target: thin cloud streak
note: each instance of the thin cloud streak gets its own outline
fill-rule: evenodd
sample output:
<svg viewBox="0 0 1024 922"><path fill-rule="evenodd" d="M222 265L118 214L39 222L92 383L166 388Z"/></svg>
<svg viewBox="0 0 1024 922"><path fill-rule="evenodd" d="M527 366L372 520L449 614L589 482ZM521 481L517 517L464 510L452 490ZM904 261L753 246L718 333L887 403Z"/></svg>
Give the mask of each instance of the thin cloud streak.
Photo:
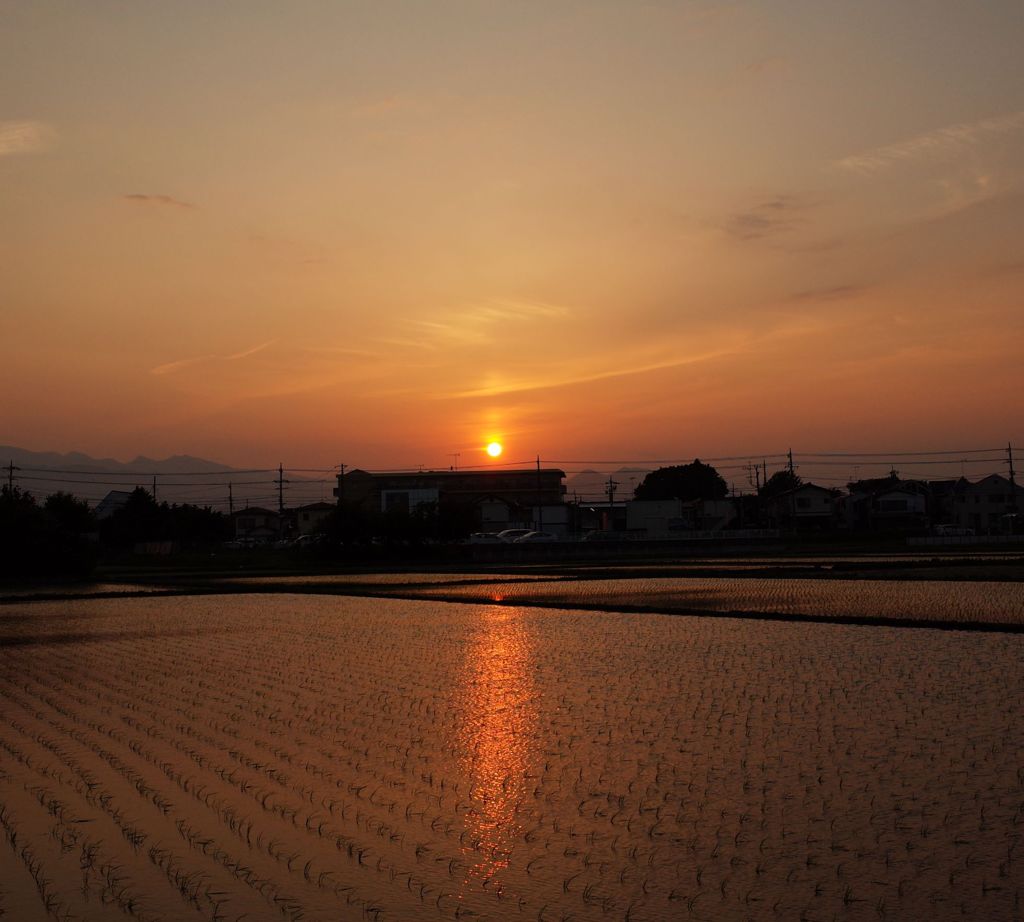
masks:
<svg viewBox="0 0 1024 922"><path fill-rule="evenodd" d="M499 396L507 394L537 391L569 386L622 377L632 376L657 371L683 367L707 361L739 354L743 349L729 349L705 353L683 359L648 364L628 369L618 369L563 378L559 380L529 381L516 382L505 385L497 385L447 394L437 395L443 398L453 398L462 399Z"/></svg>
<svg viewBox="0 0 1024 922"><path fill-rule="evenodd" d="M278 341L274 339L245 350L231 354L223 357L227 361L235 361L255 354L264 350Z"/></svg>
<svg viewBox="0 0 1024 922"><path fill-rule="evenodd" d="M157 376L161 376L179 371L184 368L203 362L215 359L219 356L213 354L182 359L163 364L150 369L150 374Z"/></svg>
<svg viewBox="0 0 1024 922"><path fill-rule="evenodd" d="M122 196L123 200L143 205L163 206L188 210L195 209L197 206L189 202L164 194L154 194L130 193Z"/></svg>
<svg viewBox="0 0 1024 922"><path fill-rule="evenodd" d="M570 316L572 312L568 307L541 301L505 299L491 299L462 310L452 311L437 318L428 320L407 318L404 323L420 332L420 338L413 341L392 338L377 340L385 344L401 346L414 346L421 349L435 349L442 345L449 346L478 346L498 341L498 329L503 325L522 323L540 320L553 320Z"/></svg>
<svg viewBox="0 0 1024 922"><path fill-rule="evenodd" d="M262 351L278 341L275 339L245 350L227 355L209 354L181 359L159 365L149 370L151 375L161 376L177 372L187 367L211 361L233 362L253 355Z"/></svg>
<svg viewBox="0 0 1024 922"><path fill-rule="evenodd" d="M42 122L29 120L19 121L0 121L0 156L5 156L35 152L43 149L47 146L54 135L53 129L49 126Z"/></svg>
<svg viewBox="0 0 1024 922"><path fill-rule="evenodd" d="M725 230L732 236L743 241L753 241L786 233L797 228L803 223L804 219L799 213L807 207L791 196L780 195L731 216L726 223Z"/></svg>
<svg viewBox="0 0 1024 922"><path fill-rule="evenodd" d="M789 300L794 301L830 301L843 300L858 297L867 291L869 286L861 284L844 284L824 288L808 289L794 293Z"/></svg>
<svg viewBox="0 0 1024 922"><path fill-rule="evenodd" d="M896 144L884 146L839 160L834 165L840 169L864 175L869 175L897 165L927 158L939 158L953 155L988 138L998 137L1024 128L1024 110L1006 115L980 120L975 122L953 124Z"/></svg>

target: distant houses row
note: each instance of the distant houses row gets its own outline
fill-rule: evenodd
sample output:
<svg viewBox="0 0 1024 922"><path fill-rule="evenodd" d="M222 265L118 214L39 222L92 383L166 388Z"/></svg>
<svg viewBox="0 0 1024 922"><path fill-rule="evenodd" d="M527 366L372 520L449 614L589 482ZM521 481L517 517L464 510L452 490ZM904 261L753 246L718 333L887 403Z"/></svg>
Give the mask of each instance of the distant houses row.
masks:
<svg viewBox="0 0 1024 922"><path fill-rule="evenodd" d="M284 514L261 507L248 507L234 512L232 516L235 538L260 543L276 541L283 537L293 538L316 533L337 508L334 503L319 502L284 510Z"/></svg>
<svg viewBox="0 0 1024 922"><path fill-rule="evenodd" d="M651 539L748 533L830 531L984 536L1021 533L1024 489L997 473L972 483L964 478L932 481L905 480L895 476L852 483L845 492L808 482L770 496L754 494L712 499L627 500L591 502L567 501L563 470L545 468L532 470L434 471L375 473L354 469L338 477L337 503L318 502L280 511L253 506L232 513L234 537L262 543L316 533L338 509L393 518L411 515L426 508L443 518L457 518L469 531L498 532L508 528L527 527L566 537L605 532L610 536ZM131 493L113 490L96 508L97 518L104 519L123 505Z"/></svg>
<svg viewBox="0 0 1024 922"><path fill-rule="evenodd" d="M531 527L566 537L588 531L606 531L632 537L659 538L695 532L719 532L742 529L775 529L785 531L837 530L916 533L938 528L953 532L996 535L1020 531L1016 512L1024 510L1024 488L996 473L972 483L964 479L932 481L904 480L895 475L851 484L847 492L807 483L771 496L749 495L717 499L677 500L631 500L593 503L567 502L563 470L550 468L533 470L440 471L372 473L356 469L339 476L335 495L342 506L383 513L409 513L426 504L439 509L469 511L473 528L492 533L511 527Z"/></svg>

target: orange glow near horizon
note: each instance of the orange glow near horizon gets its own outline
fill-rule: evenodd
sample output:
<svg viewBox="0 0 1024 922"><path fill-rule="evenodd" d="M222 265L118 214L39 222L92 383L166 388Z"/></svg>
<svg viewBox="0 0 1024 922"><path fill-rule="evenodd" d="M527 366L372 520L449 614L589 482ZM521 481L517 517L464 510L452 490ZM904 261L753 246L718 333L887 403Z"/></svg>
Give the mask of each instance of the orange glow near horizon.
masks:
<svg viewBox="0 0 1024 922"><path fill-rule="evenodd" d="M942 16L918 17L902 3L857 4L857 16L836 17L821 3L780 18L771 2L711 3L471 4L449 0L404 5L398 30L393 5L308 1L299 12L280 4L188 4L169 29L163 4L130 4L117 16L102 4L18 4L0 32L0 185L3 195L0 366L4 444L39 452L83 452L97 458L193 456L240 468L353 466L382 469L450 466L453 446L486 465L479 438L535 448L543 458L656 459L809 451L953 449L1024 443L1021 416L1007 396L1024 391L1024 255L1024 87L1019 74L1020 3L945 4ZM903 41L912 22L918 54L907 56Z"/></svg>

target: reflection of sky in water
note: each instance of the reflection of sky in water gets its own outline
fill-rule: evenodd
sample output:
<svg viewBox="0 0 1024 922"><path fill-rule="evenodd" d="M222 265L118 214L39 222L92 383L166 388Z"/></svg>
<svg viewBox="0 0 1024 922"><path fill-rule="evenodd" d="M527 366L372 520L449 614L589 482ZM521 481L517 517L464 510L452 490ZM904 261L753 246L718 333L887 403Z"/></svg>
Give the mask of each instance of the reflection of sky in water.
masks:
<svg viewBox="0 0 1024 922"><path fill-rule="evenodd" d="M479 611L479 628L469 641L460 699L464 708L460 729L460 766L470 782L470 807L463 817L466 830L463 852L469 868L465 884L476 878L488 887L492 878L509 864L514 844L525 832L517 817L534 767L539 704L533 678L534 653L532 639L525 621L527 614L521 609L481 607Z"/></svg>

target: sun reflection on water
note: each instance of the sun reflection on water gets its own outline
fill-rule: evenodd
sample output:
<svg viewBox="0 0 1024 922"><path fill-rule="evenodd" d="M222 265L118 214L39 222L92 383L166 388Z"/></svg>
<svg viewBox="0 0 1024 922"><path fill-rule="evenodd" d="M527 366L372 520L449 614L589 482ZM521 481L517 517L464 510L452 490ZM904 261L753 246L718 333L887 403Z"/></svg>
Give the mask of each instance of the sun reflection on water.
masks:
<svg viewBox="0 0 1024 922"><path fill-rule="evenodd" d="M464 710L460 731L461 767L471 784L470 805L463 817L466 830L463 852L468 868L464 886L476 879L486 885L510 863L515 843L522 838L525 830L519 820L519 812L531 782L537 750L538 701L533 676L534 651L524 609L480 607L479 629L469 642L462 698Z"/></svg>

